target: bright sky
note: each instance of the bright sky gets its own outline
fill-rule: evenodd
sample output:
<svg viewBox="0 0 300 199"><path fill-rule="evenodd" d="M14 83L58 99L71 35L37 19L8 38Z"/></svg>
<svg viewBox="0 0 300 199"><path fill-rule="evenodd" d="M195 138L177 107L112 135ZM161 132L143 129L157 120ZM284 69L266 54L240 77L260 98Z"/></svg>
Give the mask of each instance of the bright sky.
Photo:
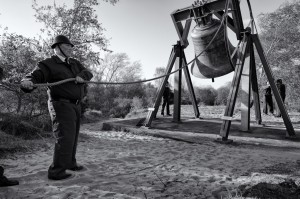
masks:
<svg viewBox="0 0 300 199"><path fill-rule="evenodd" d="M144 78L153 78L156 67L166 67L172 47L177 42L178 38L175 28L171 19L170 14L174 10L190 6L195 0L120 0L115 6L101 1L99 7L96 8L99 19L103 26L106 30L105 34L107 38L110 38L110 49L116 52L123 52L127 53L132 61L141 61L143 72L142 74ZM7 27L9 32L15 32L30 37L36 36L39 32L41 25L35 22L34 13L33 9L31 8L32 0L0 0L0 26ZM252 8L255 17L261 13L271 12L278 8L286 0L251 0ZM210 85L217 89L225 83L232 80L232 72L231 74L216 79L213 84L210 79L206 80L194 78L192 80L194 85L205 86ZM190 44L185 51L188 63L194 57L193 44L189 35L189 40ZM241 0L241 7L244 21L248 21L249 17L246 0ZM72 5L73 0L57 0L56 2ZM38 0L38 3L49 3L53 4L53 0ZM192 22L191 30L196 25Z"/></svg>

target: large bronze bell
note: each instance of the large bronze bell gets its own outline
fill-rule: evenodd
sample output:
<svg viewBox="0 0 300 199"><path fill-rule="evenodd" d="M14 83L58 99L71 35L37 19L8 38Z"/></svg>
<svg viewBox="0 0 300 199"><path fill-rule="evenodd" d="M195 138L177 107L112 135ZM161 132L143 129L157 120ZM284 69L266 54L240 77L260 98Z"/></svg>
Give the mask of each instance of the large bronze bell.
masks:
<svg viewBox="0 0 300 199"><path fill-rule="evenodd" d="M195 62L191 68L191 72L195 77L202 78L213 78L222 76L227 74L233 71L233 67L230 64L226 50L224 38L224 26L223 24L214 41L212 43L200 56L196 58ZM212 39L221 24L220 20L213 19L211 15L206 17L205 21L206 21L205 25L202 23L197 24L192 31L191 35L194 46L195 56L199 55L208 45ZM230 55L234 50L234 48L230 42L228 42ZM232 61L235 66L236 60L236 56L234 56Z"/></svg>

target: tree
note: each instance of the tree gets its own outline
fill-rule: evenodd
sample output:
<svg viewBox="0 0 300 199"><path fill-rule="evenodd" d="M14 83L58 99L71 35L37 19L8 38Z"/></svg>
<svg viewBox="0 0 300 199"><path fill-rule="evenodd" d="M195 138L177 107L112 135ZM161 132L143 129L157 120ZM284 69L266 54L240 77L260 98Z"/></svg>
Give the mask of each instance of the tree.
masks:
<svg viewBox="0 0 300 199"><path fill-rule="evenodd" d="M144 107L151 107L153 104L155 100L157 90L154 85L149 82L145 84L143 84L143 89L145 93L144 100L143 98L144 105L143 103Z"/></svg>
<svg viewBox="0 0 300 199"><path fill-rule="evenodd" d="M46 6L39 6L36 0L34 0L32 7L36 12L35 16L38 22L44 23L44 28L41 29L40 39L44 42L48 49L45 49L45 54L49 56L51 52L50 48L54 36L61 34L65 35L76 45L74 56L88 67L95 65L99 65L100 61L100 51L110 51L107 49L108 41L103 33L104 29L98 19L93 7L97 6L99 4L97 0L74 0L73 8L68 8L64 3L61 7L54 2L53 6L50 5ZM114 4L119 0L104 0L107 2Z"/></svg>
<svg viewBox="0 0 300 199"><path fill-rule="evenodd" d="M164 67L156 67L154 76L157 77L165 75L166 68ZM162 78L155 80L155 87L159 88L159 87L161 84L163 80L163 78Z"/></svg>
<svg viewBox="0 0 300 199"><path fill-rule="evenodd" d="M227 84L217 89L217 93L216 102L215 101L216 105L226 105L227 103L228 96L230 92L230 88L231 84L229 81Z"/></svg>
<svg viewBox="0 0 300 199"><path fill-rule="evenodd" d="M25 112L31 114L36 113L40 106L46 102L45 92L37 92L29 97L20 91L19 87L9 83L19 83L21 79L35 67L38 61L52 54L50 47L53 41L53 37L59 34L64 34L69 37L76 46L75 53L75 57L85 64L87 67L91 66L98 65L100 60L99 56L101 51L107 51L108 41L103 34L104 29L98 20L93 7L98 5L98 0L74 0L73 8L67 8L67 5L57 6L54 1L53 6L39 6L36 0L34 0L32 7L36 12L35 16L38 22L44 23L44 28L42 29L38 39L25 38L24 36L16 34L10 34L6 32L2 35L1 41L0 58L0 65L6 74L4 80L1 86L4 91L1 96L4 102L8 102L6 98L11 95L7 92L13 93L16 98L16 104L14 107L6 106L11 110L18 113ZM103 0L115 4L119 0ZM22 100L26 101L27 106L22 106ZM8 103L15 102L14 96ZM35 105L38 101L39 106Z"/></svg>
<svg viewBox="0 0 300 199"><path fill-rule="evenodd" d="M130 59L126 53L107 53L104 58L105 59L101 60L99 65L93 67L92 69L96 75L94 79L98 81L111 82L132 81L140 79L141 71L141 65L139 62L135 62L131 63Z"/></svg>
<svg viewBox="0 0 300 199"><path fill-rule="evenodd" d="M108 84L92 86L90 90L90 95L93 96L91 100L92 107L102 110L104 113L108 113L112 115L117 116L118 111L123 108L127 109L121 113L122 118L126 112L130 110L130 106L133 98L140 98L143 104L146 99L143 98L146 94L142 83L136 83L134 84L128 84L112 85ZM96 81L112 83L115 82L130 82L137 81L141 80L141 66L140 62L131 62L127 54L125 53L107 53L99 66L93 68L94 74L96 74L94 78Z"/></svg>
<svg viewBox="0 0 300 199"><path fill-rule="evenodd" d="M300 1L297 0L290 3L285 3L278 9L271 13L261 14L259 17L259 25L261 30L260 37L263 45L266 50L267 57L270 65L273 71L275 78L281 78L287 86L287 101L294 103L299 99L300 95L300 90L298 89L300 82L299 76L300 74L300 52L299 48L300 44L300 36L299 32L300 28ZM262 76L260 80L260 84L264 84L266 80L265 76Z"/></svg>
<svg viewBox="0 0 300 199"><path fill-rule="evenodd" d="M40 44L37 40L33 39L26 38L21 35L4 32L1 39L0 48L0 66L4 71L4 77L3 81L0 85L2 89L2 104L6 107L10 107L9 109L14 112L22 114L20 113L21 109L23 113L31 115L36 111L36 103L38 103L40 98L45 96L35 95L31 98L24 96L24 92L21 91L18 85L22 78L34 68L41 55L41 48ZM22 107L22 100L25 100L27 105ZM7 100L8 96L10 96L10 100ZM13 96L10 94L13 93ZM10 106L13 104L13 107Z"/></svg>
<svg viewBox="0 0 300 199"><path fill-rule="evenodd" d="M195 94L198 102L199 102L205 105L209 105L210 106L215 105L215 100L217 96L217 94L216 90L212 87L208 87L202 88L196 87L195 90Z"/></svg>
<svg viewBox="0 0 300 199"><path fill-rule="evenodd" d="M107 53L102 61L100 65L92 69L94 72L95 76L94 78L96 81L112 83L113 82L128 82L139 81L141 78L141 62L131 62L127 54L125 53ZM114 85L118 91L118 96L125 98L131 98L135 96L140 97L144 94L141 83L137 83L135 84L128 84ZM110 89L111 87L109 84L104 86L105 88Z"/></svg>

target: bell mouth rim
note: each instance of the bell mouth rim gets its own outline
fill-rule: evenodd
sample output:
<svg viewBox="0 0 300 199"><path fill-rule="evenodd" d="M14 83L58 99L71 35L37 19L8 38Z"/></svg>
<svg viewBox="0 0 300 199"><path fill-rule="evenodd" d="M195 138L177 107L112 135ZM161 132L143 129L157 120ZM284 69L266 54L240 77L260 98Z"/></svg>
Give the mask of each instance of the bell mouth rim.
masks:
<svg viewBox="0 0 300 199"><path fill-rule="evenodd" d="M200 65L194 64L190 69L192 75L197 78L204 79L216 78L221 77L230 73L234 71L232 68L225 68L223 67L218 69L212 68L200 62L200 64L204 66L206 68L200 67ZM208 69L208 71L204 71L207 69ZM202 70L200 69L202 68Z"/></svg>

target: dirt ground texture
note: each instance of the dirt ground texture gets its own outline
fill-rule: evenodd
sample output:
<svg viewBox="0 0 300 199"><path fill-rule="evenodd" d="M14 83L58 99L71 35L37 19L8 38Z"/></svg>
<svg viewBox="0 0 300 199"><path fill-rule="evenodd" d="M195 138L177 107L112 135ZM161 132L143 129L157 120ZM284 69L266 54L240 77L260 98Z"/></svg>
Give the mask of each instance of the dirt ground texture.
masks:
<svg viewBox="0 0 300 199"><path fill-rule="evenodd" d="M0 188L0 198L28 198L32 199L39 198L64 199L69 198L100 198L119 199L148 198L157 199L161 198L178 199L187 198L191 199L218 198L241 196L241 192L237 189L242 185L247 188L262 182L277 184L291 179L298 187L300 183L300 148L258 146L241 144L237 142L231 145L223 145L205 137L200 143L194 144L178 141L135 134L128 132L100 131L102 123L82 124L77 155L77 161L86 167L85 171L72 172L73 177L69 179L60 181L47 180L47 170L52 160L54 139L46 139L47 147L39 148L33 151L20 152L0 157L0 164L4 166L6 176L21 181L19 186Z"/></svg>

